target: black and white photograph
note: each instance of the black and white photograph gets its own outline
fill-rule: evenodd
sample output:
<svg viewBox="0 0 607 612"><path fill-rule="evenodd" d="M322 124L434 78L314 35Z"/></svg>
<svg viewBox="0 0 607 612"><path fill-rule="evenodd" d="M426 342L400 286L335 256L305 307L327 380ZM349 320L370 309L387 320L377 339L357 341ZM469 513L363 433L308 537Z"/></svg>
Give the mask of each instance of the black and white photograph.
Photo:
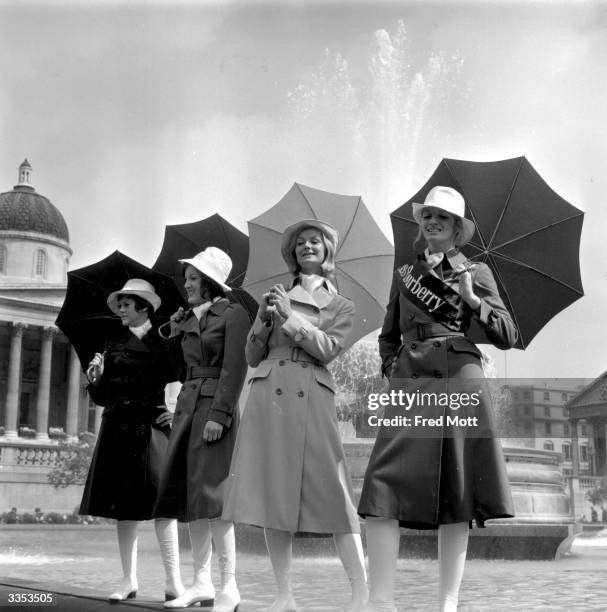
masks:
<svg viewBox="0 0 607 612"><path fill-rule="evenodd" d="M607 287L605 237L607 233L607 0L0 0L0 361L0 609L65 611L203 608L209 612L480 612L605 610L607 553Z"/></svg>

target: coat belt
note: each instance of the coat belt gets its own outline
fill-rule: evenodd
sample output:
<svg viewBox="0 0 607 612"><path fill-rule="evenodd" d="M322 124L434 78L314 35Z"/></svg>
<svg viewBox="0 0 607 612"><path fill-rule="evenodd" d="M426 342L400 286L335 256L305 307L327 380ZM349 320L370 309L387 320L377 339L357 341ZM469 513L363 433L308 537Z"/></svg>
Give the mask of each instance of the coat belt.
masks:
<svg viewBox="0 0 607 612"><path fill-rule="evenodd" d="M466 335L462 332L458 332L451 330L443 325L438 323L431 323L427 324L419 324L414 328L407 330L403 335L403 343L412 340L424 340L424 339L441 337L456 336L464 337Z"/></svg>
<svg viewBox="0 0 607 612"><path fill-rule="evenodd" d="M271 348L266 358L267 359L288 359L295 362L303 362L312 363L316 365L321 365L321 363L298 346L285 346L283 347L279 347Z"/></svg>
<svg viewBox="0 0 607 612"><path fill-rule="evenodd" d="M187 367L186 374L186 380L201 378L220 378L221 368L217 367L212 367L192 365Z"/></svg>

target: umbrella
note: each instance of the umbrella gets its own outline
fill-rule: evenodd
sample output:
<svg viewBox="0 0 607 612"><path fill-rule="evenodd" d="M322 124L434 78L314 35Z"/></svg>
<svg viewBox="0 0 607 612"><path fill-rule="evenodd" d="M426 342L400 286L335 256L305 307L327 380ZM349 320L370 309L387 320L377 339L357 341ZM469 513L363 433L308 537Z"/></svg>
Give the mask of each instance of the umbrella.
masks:
<svg viewBox="0 0 607 612"><path fill-rule="evenodd" d="M541 177L525 157L489 162L476 162L452 159L443 159L427 182L411 199L391 213L395 244L395 267L415 258L413 243L418 227L412 216L411 202L423 202L430 188L439 185L453 187L461 193L466 201L467 214L476 224L476 234L461 250L469 259L486 263L491 268L501 295L519 330L518 348L524 349L546 323L558 313L583 295L579 265L579 249L583 213L554 192ZM482 329L475 322L468 335L476 342L488 342Z"/></svg>
<svg viewBox="0 0 607 612"><path fill-rule="evenodd" d="M252 322L258 310L258 303L249 293L240 288L244 279L249 252L249 239L245 234L232 225L218 214L214 214L202 220L190 223L166 226L162 249L151 269L171 277L185 299L182 275L182 267L178 260L190 258L211 245L219 248L228 254L232 260L233 267L226 283L233 289L229 297L231 301L240 303L245 309Z"/></svg>
<svg viewBox="0 0 607 612"><path fill-rule="evenodd" d="M259 300L272 284L280 283L289 286L291 277L281 256L281 242L284 229L291 224L306 218L315 218L328 222L338 230L340 239L335 259L337 287L341 294L352 299L356 307L356 315L352 332L348 339L347 348L382 324L389 293L392 272L393 248L376 223L360 197L334 194L295 183L280 201L261 215L249 221L250 247L249 265L244 286Z"/></svg>
<svg viewBox="0 0 607 612"><path fill-rule="evenodd" d="M154 323L161 324L167 321L170 316L179 306L183 306L184 302L172 279L148 268L116 250L106 258L88 266L68 272L68 281L66 297L56 320L56 324L68 338L78 354L84 372L94 354L102 348L105 341L119 334L122 328L121 320L110 311L107 305L107 297L112 293L121 289L130 278L141 278L151 283L163 302L151 318Z"/></svg>

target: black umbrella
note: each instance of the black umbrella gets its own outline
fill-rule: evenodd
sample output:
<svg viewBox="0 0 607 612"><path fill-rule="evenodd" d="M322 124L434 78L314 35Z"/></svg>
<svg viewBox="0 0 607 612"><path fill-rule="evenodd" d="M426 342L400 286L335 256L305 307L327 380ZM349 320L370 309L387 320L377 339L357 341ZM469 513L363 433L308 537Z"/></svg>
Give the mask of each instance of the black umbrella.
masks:
<svg viewBox="0 0 607 612"><path fill-rule="evenodd" d="M116 337L122 330L121 320L112 313L107 305L107 299L110 294L121 289L130 278L141 278L151 283L162 301L161 305L151 318L153 323L160 324L167 322L170 315L185 303L171 278L150 269L116 250L106 258L88 266L68 272L68 282L65 300L56 320L56 324L68 338L78 354L84 372L95 352L101 350L106 340Z"/></svg>
<svg viewBox="0 0 607 612"><path fill-rule="evenodd" d="M438 185L453 187L462 194L466 203L466 215L476 223L476 234L461 250L470 260L485 262L492 270L501 296L513 317L519 330L518 348L524 349L546 323L558 313L583 295L579 264L579 250L583 213L553 191L524 157L491 162L475 162L451 159L443 159L427 182L411 199L391 213L395 245L395 267L413 259L416 255L413 243L419 227L412 217L411 202L422 202L431 188ZM475 342L487 342L483 330L475 324L469 332Z"/></svg>
<svg viewBox="0 0 607 612"><path fill-rule="evenodd" d="M172 278L184 297L186 296L183 286L182 267L178 260L191 258L201 251L210 246L219 248L228 254L232 260L233 267L226 283L233 291L228 295L231 300L239 303L245 308L252 322L258 310L258 303L248 292L240 288L244 279L249 255L249 239L245 234L232 225L217 213L199 221L185 224L171 225L166 226L163 244L159 255L152 269Z"/></svg>

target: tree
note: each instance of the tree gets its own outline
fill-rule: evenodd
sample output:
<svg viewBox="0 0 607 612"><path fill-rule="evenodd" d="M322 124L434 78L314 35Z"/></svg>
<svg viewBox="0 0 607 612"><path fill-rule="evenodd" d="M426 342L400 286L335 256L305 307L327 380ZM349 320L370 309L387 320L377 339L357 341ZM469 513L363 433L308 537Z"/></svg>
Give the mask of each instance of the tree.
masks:
<svg viewBox="0 0 607 612"><path fill-rule="evenodd" d="M48 475L48 480L55 488L66 487L70 485L77 485L84 484L90 464L95 443L95 435L86 432L79 434L78 441L74 442L68 441L61 441L59 445L57 466Z"/></svg>

